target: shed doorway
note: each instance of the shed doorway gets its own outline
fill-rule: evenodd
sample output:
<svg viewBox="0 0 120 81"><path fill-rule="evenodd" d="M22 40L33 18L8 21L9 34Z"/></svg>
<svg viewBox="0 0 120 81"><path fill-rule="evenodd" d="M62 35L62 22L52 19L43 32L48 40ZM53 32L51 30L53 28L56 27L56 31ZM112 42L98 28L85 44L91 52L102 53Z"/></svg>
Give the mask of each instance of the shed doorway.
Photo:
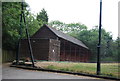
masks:
<svg viewBox="0 0 120 81"><path fill-rule="evenodd" d="M55 40L51 39L49 45L50 43L49 48L50 46L49 51L49 60L52 61L60 61L60 41L59 40Z"/></svg>

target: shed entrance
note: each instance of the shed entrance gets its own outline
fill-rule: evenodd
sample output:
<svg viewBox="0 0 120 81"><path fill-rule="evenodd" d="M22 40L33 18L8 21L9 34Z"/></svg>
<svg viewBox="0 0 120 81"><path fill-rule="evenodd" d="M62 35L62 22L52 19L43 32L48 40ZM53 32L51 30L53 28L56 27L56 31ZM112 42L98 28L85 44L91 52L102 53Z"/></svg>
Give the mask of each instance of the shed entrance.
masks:
<svg viewBox="0 0 120 81"><path fill-rule="evenodd" d="M60 61L60 41L59 40L55 40L51 39L49 45L49 60L54 61Z"/></svg>

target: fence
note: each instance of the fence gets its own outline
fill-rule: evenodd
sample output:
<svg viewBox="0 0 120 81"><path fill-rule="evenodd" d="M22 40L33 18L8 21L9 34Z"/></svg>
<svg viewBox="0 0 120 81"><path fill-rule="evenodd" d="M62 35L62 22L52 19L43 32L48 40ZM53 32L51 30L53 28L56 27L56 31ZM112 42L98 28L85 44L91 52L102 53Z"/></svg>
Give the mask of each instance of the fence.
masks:
<svg viewBox="0 0 120 81"><path fill-rule="evenodd" d="M3 64L5 62L11 62L11 61L15 60L15 55L16 57L15 51L2 50L2 60Z"/></svg>

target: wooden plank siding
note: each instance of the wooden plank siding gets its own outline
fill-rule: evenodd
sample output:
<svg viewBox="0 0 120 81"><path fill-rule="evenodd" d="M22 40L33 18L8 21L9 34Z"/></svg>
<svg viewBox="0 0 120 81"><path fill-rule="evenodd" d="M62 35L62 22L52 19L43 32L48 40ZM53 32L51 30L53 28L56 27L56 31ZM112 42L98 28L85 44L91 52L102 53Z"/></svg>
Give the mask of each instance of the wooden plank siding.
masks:
<svg viewBox="0 0 120 81"><path fill-rule="evenodd" d="M59 55L60 57L59 53L60 55L60 41L52 39L31 39L30 38L33 52L33 57L34 55L35 60L49 60L54 61L59 60ZM20 54L20 58L25 59L25 58L29 58L30 57L29 52L28 46L27 39L22 39L21 41ZM54 53L53 51L54 49Z"/></svg>
<svg viewBox="0 0 120 81"><path fill-rule="evenodd" d="M41 27L41 29L36 32L31 38L39 38L52 39L57 39L57 37L54 33L50 31L51 30L45 27Z"/></svg>
<svg viewBox="0 0 120 81"><path fill-rule="evenodd" d="M16 52L14 51L8 50L4 50L3 48L2 53L2 63L6 62L10 62L14 60L15 60L16 54Z"/></svg>
<svg viewBox="0 0 120 81"><path fill-rule="evenodd" d="M80 46L74 44L70 42L63 39L60 39L61 43L60 47L61 45L60 52L60 61L67 61L80 62L88 62L89 56L89 51L84 48L83 48Z"/></svg>
<svg viewBox="0 0 120 81"><path fill-rule="evenodd" d="M37 61L38 59L41 60L48 60L48 57L45 56L48 56L49 48L49 39L41 39L43 40L37 39L31 39L32 51L33 49L33 55ZM30 57L29 52L28 46L27 39L22 39L24 40L21 40L20 55L20 57L24 59L25 58Z"/></svg>

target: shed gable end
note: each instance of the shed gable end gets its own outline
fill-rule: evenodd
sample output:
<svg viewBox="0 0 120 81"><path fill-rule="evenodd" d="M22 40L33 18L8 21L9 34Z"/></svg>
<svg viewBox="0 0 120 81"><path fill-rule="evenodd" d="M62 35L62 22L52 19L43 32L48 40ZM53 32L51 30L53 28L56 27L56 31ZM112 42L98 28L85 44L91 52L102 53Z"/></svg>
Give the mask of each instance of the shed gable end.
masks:
<svg viewBox="0 0 120 81"><path fill-rule="evenodd" d="M44 26L40 28L31 38L40 38L53 39L57 39L57 36L48 28Z"/></svg>

